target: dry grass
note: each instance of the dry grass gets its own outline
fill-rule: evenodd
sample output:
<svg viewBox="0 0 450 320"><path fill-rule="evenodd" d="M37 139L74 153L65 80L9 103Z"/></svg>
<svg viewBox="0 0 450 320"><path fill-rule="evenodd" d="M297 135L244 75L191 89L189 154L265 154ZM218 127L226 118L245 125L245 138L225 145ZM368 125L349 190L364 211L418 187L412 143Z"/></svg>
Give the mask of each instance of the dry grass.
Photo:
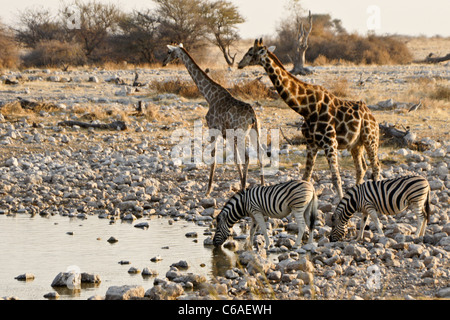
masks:
<svg viewBox="0 0 450 320"><path fill-rule="evenodd" d="M243 99L258 99L256 100L265 99L269 99L274 98L274 94L270 88L257 79L256 80L244 81L233 85L230 91L234 96L239 97Z"/></svg>
<svg viewBox="0 0 450 320"><path fill-rule="evenodd" d="M334 94L339 97L344 98L350 97L350 83L348 79L346 78L337 78L330 83L328 87L330 91Z"/></svg>
<svg viewBox="0 0 450 320"><path fill-rule="evenodd" d="M155 80L150 83L150 88L154 89L158 93L171 93L176 94L189 99L199 98L202 96L197 87L192 81L183 80L179 78L173 80L163 81L163 82Z"/></svg>

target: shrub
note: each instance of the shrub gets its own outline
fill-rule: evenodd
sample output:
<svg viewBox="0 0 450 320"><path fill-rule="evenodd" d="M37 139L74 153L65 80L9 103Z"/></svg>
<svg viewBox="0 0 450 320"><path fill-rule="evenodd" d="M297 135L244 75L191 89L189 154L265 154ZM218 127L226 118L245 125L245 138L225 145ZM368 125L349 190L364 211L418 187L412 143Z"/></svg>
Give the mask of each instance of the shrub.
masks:
<svg viewBox="0 0 450 320"><path fill-rule="evenodd" d="M152 81L149 86L159 93L171 93L179 95L186 98L198 98L202 96L199 91L196 85L190 81L182 80L178 78L174 80L162 81Z"/></svg>
<svg viewBox="0 0 450 320"><path fill-rule="evenodd" d="M70 65L74 66L83 65L86 63L86 57L81 46L77 43L64 42L57 40L40 41L35 48L23 58L25 66L46 67L58 67Z"/></svg>
<svg viewBox="0 0 450 320"><path fill-rule="evenodd" d="M343 60L352 62L358 64L404 64L412 62L412 55L406 45L393 37L387 36L376 36L372 35L367 37L363 37L355 34L345 34L332 37L311 37L310 41L309 48L306 52L306 60L313 61L322 56L330 60Z"/></svg>
<svg viewBox="0 0 450 320"><path fill-rule="evenodd" d="M234 96L243 98L244 99L262 99L273 98L274 94L271 89L266 86L265 84L258 80L253 80L251 81L245 81L238 84L234 84L230 91Z"/></svg>
<svg viewBox="0 0 450 320"><path fill-rule="evenodd" d="M19 59L18 48L12 36L9 31L0 24L0 68L12 68L17 67L19 63Z"/></svg>

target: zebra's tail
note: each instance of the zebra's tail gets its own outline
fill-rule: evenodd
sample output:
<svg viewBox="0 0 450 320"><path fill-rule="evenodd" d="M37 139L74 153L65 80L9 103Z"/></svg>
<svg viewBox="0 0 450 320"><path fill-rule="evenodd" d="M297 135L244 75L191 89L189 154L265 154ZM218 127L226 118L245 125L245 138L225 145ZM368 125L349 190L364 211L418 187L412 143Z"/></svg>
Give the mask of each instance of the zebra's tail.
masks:
<svg viewBox="0 0 450 320"><path fill-rule="evenodd" d="M306 209L306 213L308 217L309 215L309 225L308 225L310 232L310 236L312 236L312 232L314 228L316 220L317 220L318 216L318 201L315 191L313 194L313 197L309 203Z"/></svg>
<svg viewBox="0 0 450 320"><path fill-rule="evenodd" d="M430 189L429 187L427 197L425 202L425 206L424 208L425 210L427 223L429 223L431 214L432 214L431 209L430 203L431 199L430 193Z"/></svg>

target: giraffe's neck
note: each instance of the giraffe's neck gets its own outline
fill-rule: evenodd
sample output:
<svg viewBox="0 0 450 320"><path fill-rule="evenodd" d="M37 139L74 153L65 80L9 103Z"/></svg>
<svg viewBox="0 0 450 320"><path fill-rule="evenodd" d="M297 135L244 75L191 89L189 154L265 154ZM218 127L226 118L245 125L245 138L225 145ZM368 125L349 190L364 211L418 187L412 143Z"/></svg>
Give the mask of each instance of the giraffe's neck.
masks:
<svg viewBox="0 0 450 320"><path fill-rule="evenodd" d="M179 52L179 56L182 61L186 67L190 75L198 88L200 92L205 98L210 105L215 100L217 100L218 94L230 95L230 93L224 88L209 77L196 63L186 50L180 48Z"/></svg>
<svg viewBox="0 0 450 320"><path fill-rule="evenodd" d="M282 64L275 55L268 51L268 55L262 61L262 65L267 73L277 91L283 100L295 111L305 117L312 112L308 106L314 105L318 102L315 92L314 86L303 82L298 79L286 70Z"/></svg>

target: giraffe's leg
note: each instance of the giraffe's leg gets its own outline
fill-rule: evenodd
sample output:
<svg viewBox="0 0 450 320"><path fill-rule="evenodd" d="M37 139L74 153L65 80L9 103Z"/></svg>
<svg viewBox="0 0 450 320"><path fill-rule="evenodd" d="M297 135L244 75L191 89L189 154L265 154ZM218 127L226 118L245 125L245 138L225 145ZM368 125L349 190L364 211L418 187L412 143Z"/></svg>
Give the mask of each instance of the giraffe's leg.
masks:
<svg viewBox="0 0 450 320"><path fill-rule="evenodd" d="M263 157L262 153L263 151L262 147L260 143L260 134L258 129L257 131L257 155L260 166L260 176L261 184L263 187L265 183L264 178L264 170Z"/></svg>
<svg viewBox="0 0 450 320"><path fill-rule="evenodd" d="M241 184L241 189L245 189L246 187L247 177L248 173L249 159L249 154L247 149L245 152L245 162L243 170L243 178Z"/></svg>
<svg viewBox="0 0 450 320"><path fill-rule="evenodd" d="M205 195L208 196L210 193L212 189L212 186L214 175L216 164L216 159L215 155L216 151L217 141L213 135L211 138L213 140L214 146L213 144L213 149L211 153L212 157L212 162L210 170L209 181L207 191Z"/></svg>
<svg viewBox="0 0 450 320"><path fill-rule="evenodd" d="M373 179L374 181L378 181L380 176L380 165L378 157L378 140L379 142L378 134L378 130L376 130L376 136L370 134L366 134L363 138L364 142L364 146L368 155L372 168Z"/></svg>
<svg viewBox="0 0 450 320"><path fill-rule="evenodd" d="M318 150L318 148L314 145L308 145L307 148L307 157L304 174L302 179L306 181L310 181L316 158Z"/></svg>
<svg viewBox="0 0 450 320"><path fill-rule="evenodd" d="M342 199L343 197L342 185L339 170L337 158L337 148L331 147L327 148L325 148L325 154L327 158L329 165L332 177L332 181L335 188L339 196L339 199Z"/></svg>
<svg viewBox="0 0 450 320"><path fill-rule="evenodd" d="M239 175L241 183L241 189L244 189L245 187L244 178L243 173L241 167L241 159L239 155L239 151L237 149L237 138L235 138L234 143L234 159Z"/></svg>
<svg viewBox="0 0 450 320"><path fill-rule="evenodd" d="M366 168L365 164L362 164L366 161L363 158L363 153L364 149L363 145L356 145L351 151L356 171L356 183L357 185L362 183L365 173Z"/></svg>

